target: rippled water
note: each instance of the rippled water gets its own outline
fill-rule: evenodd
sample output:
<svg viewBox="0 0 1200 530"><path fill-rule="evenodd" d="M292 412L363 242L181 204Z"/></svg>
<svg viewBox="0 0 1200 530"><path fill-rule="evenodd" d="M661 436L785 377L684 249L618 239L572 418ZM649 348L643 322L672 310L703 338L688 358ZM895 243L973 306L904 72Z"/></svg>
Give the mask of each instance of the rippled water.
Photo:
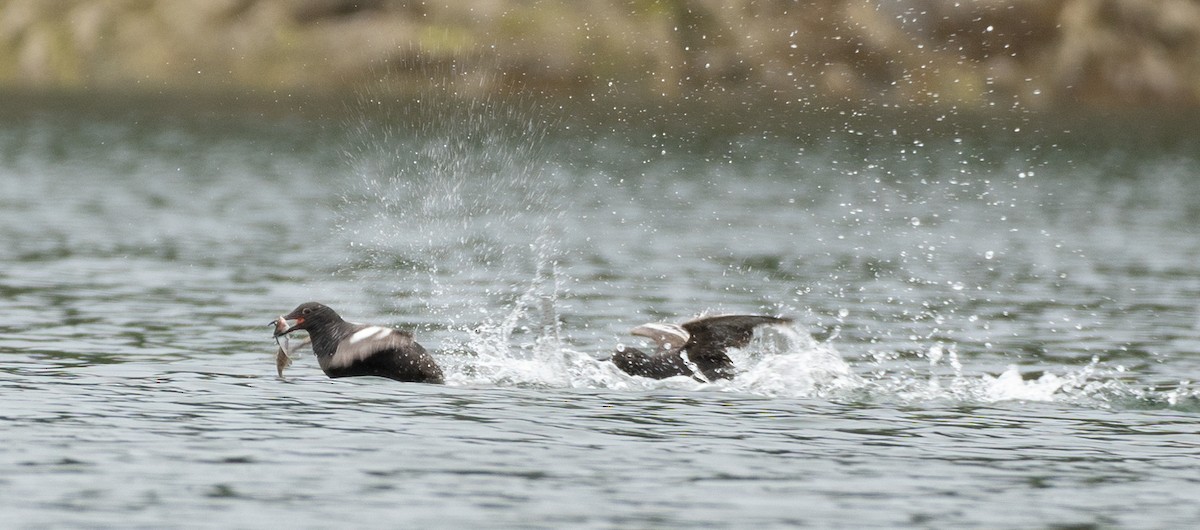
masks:
<svg viewBox="0 0 1200 530"><path fill-rule="evenodd" d="M563 527L1183 527L1199 519L1200 394L1191 382L1200 372L1199 168L1193 130L1143 121L1130 124L825 110L746 115L485 100L377 103L367 96L346 106L312 110L289 100L262 106L34 98L4 108L0 132L0 402L0 519L5 526L238 527L250 526ZM306 300L323 300L348 318L411 328L448 371L446 386L325 378L310 355L276 378L268 320ZM765 331L734 357L742 373L731 382L653 381L626 376L602 360L641 322L684 320L701 312L758 312L796 316L795 328Z"/></svg>

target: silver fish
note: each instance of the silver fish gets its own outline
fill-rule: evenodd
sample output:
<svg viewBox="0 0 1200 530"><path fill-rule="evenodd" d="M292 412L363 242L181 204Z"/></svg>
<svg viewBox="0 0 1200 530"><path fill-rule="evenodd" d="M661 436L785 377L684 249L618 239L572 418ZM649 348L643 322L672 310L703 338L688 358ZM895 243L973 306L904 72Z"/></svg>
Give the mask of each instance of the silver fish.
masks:
<svg viewBox="0 0 1200 530"><path fill-rule="evenodd" d="M285 350L281 344L276 354L276 365L278 377L281 379L285 379L283 375L283 370L292 364L292 360Z"/></svg>
<svg viewBox="0 0 1200 530"><path fill-rule="evenodd" d="M299 350L309 344L310 339L306 339L297 344L293 345L290 340L289 335L283 333L288 327L286 321L281 316L271 323L274 327L275 338L278 348L276 355L276 364L278 377L284 380L283 373L284 369L290 366L293 361L293 355Z"/></svg>

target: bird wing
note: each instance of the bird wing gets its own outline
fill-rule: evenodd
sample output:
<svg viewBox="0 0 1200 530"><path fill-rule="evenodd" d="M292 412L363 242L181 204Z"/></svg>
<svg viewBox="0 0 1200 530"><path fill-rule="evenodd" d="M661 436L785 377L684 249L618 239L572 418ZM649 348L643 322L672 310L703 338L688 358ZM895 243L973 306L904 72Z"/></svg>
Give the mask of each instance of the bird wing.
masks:
<svg viewBox="0 0 1200 530"><path fill-rule="evenodd" d="M702 317L683 323L680 327L690 334L692 349L701 348L707 351L722 352L731 347L739 348L744 347L749 343L753 335L753 330L760 325L785 324L792 322L792 318L755 315L719 315L721 316Z"/></svg>
<svg viewBox="0 0 1200 530"><path fill-rule="evenodd" d="M631 329L629 334L648 338L655 342L657 351L676 352L681 350L690 338L689 332L679 325L666 323L647 323Z"/></svg>
<svg viewBox="0 0 1200 530"><path fill-rule="evenodd" d="M411 348L414 343L411 334L390 328L379 326L362 326L351 333L348 338L340 343L329 363L329 368L341 368L346 367L384 351L403 350Z"/></svg>

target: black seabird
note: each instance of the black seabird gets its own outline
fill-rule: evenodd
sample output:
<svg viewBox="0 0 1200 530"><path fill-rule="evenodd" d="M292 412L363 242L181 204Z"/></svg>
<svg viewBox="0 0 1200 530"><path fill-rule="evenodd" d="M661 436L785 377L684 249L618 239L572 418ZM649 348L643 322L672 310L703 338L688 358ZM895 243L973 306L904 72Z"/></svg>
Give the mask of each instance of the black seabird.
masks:
<svg viewBox="0 0 1200 530"><path fill-rule="evenodd" d="M386 327L354 323L343 320L334 310L320 303L310 302L301 305L281 319L294 323L289 327L275 332L276 337L300 330L307 331L314 352L323 371L331 378L359 376L378 376L404 382L444 383L443 372L422 346L413 340L411 333Z"/></svg>
<svg viewBox="0 0 1200 530"><path fill-rule="evenodd" d="M701 381L710 382L722 379L731 379L735 373L733 363L725 353L728 348L745 346L750 342L755 328L762 325L786 324L792 322L791 318L751 315L723 315L698 318L678 325L665 323L651 323L632 328L630 334L650 338L656 345L654 353L647 353L635 348L625 347L612 355L611 360L617 367L629 374L657 379L662 379L675 376L690 376Z"/></svg>

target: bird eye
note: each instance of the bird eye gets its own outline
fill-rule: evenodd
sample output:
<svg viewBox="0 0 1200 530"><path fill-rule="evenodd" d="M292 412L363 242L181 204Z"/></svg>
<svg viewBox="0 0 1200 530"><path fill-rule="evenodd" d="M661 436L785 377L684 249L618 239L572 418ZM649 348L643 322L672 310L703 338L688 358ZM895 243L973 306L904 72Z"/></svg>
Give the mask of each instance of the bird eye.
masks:
<svg viewBox="0 0 1200 530"><path fill-rule="evenodd" d="M311 308L305 308L302 310L302 314L307 315L311 313Z"/></svg>

